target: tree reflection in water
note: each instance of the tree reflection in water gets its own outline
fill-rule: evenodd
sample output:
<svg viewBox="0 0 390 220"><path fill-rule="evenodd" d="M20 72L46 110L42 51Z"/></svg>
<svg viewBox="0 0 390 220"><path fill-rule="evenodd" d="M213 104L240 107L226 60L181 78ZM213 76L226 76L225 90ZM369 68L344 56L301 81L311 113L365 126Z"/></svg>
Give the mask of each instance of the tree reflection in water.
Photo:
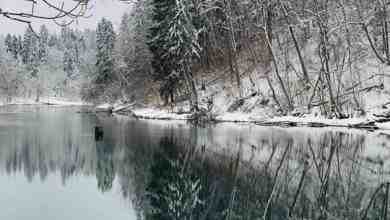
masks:
<svg viewBox="0 0 390 220"><path fill-rule="evenodd" d="M148 197L151 206L146 213L147 219L387 219L389 186L384 177L383 163L375 162L362 154L362 149L365 143L365 137L361 135L356 135L339 132L326 132L317 139L307 138L304 145L294 144L294 139L290 137L276 141L264 141L260 148L271 153L256 166L242 159L240 150L236 155L225 155L215 152L203 151L202 147L186 146L181 145L172 137L161 139L159 150L155 152L153 163L150 169L150 179L147 185Z"/></svg>
<svg viewBox="0 0 390 220"><path fill-rule="evenodd" d="M139 219L212 219L368 219L388 219L389 171L389 151L386 138L363 132L320 130L303 131L301 136L287 129L271 128L256 128L252 131L240 133L214 129L168 126L159 127L148 122L128 120L123 121L110 118L103 122L104 138L96 142L93 128L97 125L93 117L80 115L77 119L68 120L65 113L63 119L40 124L24 123L24 127L5 127L7 135L1 136L0 147L0 169L5 170L7 174L23 173L30 182L37 175L43 182L49 174L60 173L64 186L69 178L78 174L96 176L98 188L103 192L109 191L117 184L124 198L132 203L131 207L137 210ZM220 132L230 135L221 137ZM0 134L5 129L0 126Z"/></svg>
<svg viewBox="0 0 390 220"><path fill-rule="evenodd" d="M114 146L109 143L106 143L102 140L98 140L96 143L97 160L96 175L98 187L102 192L105 192L111 190L115 176L114 165L113 156L114 150Z"/></svg>

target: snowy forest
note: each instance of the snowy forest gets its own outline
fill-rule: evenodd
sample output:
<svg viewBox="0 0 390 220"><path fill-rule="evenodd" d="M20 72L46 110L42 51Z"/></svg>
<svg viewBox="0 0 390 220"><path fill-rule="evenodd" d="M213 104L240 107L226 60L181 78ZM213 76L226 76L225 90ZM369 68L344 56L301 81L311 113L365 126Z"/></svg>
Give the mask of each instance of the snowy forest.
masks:
<svg viewBox="0 0 390 220"><path fill-rule="evenodd" d="M390 188L390 0L66 0L0 0L0 205L0 219L81 219L85 220L128 219L166 220L305 219L327 220L338 219L388 219ZM96 9L98 4L106 13L115 3L119 8L106 14ZM94 18L90 25L77 23ZM11 28L17 22L23 29Z"/></svg>
<svg viewBox="0 0 390 220"><path fill-rule="evenodd" d="M23 37L11 33L1 37L0 62L0 84L1 96L8 102L18 98L25 98L37 101L42 97L60 97L81 100L94 103L134 103L138 106L158 107L177 112L193 112L206 111L216 115L228 112L254 113L261 116L288 115L298 116L307 114L320 115L330 118L360 117L386 107L389 94L387 70L390 64L389 29L389 2L385 0L368 1L344 0L193 0L138 0L132 2L132 10L123 15L120 26L115 30L110 20L102 18L95 30L74 30L64 25L59 33L50 33L44 25L38 30L27 27Z"/></svg>

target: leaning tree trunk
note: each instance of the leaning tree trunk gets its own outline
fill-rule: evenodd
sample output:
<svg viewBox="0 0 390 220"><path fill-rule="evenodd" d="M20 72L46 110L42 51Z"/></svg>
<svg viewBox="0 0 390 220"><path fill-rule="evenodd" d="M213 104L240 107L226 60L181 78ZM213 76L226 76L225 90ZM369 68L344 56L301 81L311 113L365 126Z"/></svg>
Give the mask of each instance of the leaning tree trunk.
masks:
<svg viewBox="0 0 390 220"><path fill-rule="evenodd" d="M294 108L288 92L282 78L280 74L279 69L275 55L273 51L271 42L269 38L268 39L268 34L266 34L266 43L271 57L274 68L275 73L279 82L283 93L286 99L288 105L288 109L290 112Z"/></svg>
<svg viewBox="0 0 390 220"><path fill-rule="evenodd" d="M294 107L291 99L284 83L280 74L278 64L272 46L272 19L271 10L269 6L268 5L266 10L263 9L263 20L266 21L264 26L263 29L265 33L265 38L264 40L268 50L269 55L273 64L275 73L277 78L279 82L283 93L286 99L288 106L288 112L292 110L293 110Z"/></svg>
<svg viewBox="0 0 390 220"><path fill-rule="evenodd" d="M320 44L319 46L320 50L319 54L321 62L321 70L324 74L327 85L329 96L331 106L330 107L331 112L336 113L337 117L340 118L342 117L342 112L338 102L336 101L333 90L332 86L330 69L329 58L329 52L327 46L329 45L328 38L328 33L327 26L323 26L323 24L319 23L320 31Z"/></svg>
<svg viewBox="0 0 390 220"><path fill-rule="evenodd" d="M310 84L310 80L308 72L302 55L301 50L298 43L293 26L291 24L288 16L288 12L286 6L280 2L282 9L283 9L284 17L288 25L289 32L294 44L294 46L296 50L300 64L304 79L308 86Z"/></svg>

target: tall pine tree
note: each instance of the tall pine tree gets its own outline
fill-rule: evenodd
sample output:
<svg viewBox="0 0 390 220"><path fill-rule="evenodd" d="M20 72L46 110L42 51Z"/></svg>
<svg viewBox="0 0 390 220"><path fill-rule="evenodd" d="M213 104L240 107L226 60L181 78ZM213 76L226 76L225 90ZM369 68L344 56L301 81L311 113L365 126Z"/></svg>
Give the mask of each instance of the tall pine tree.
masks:
<svg viewBox="0 0 390 220"><path fill-rule="evenodd" d="M48 30L45 25L43 25L40 27L39 42L39 49L38 54L40 61L40 62L44 63L47 61L48 53L48 46L49 34Z"/></svg>
<svg viewBox="0 0 390 220"><path fill-rule="evenodd" d="M68 78L71 78L73 76L75 69L74 56L73 58L72 50L68 49L65 49L63 59L63 67L64 71L67 75Z"/></svg>
<svg viewBox="0 0 390 220"><path fill-rule="evenodd" d="M104 85L112 81L114 77L114 61L113 57L114 47L116 36L113 27L112 22L104 18L99 22L96 32L97 54L96 56L97 60L96 64L97 70L97 77L95 83L100 85Z"/></svg>
<svg viewBox="0 0 390 220"><path fill-rule="evenodd" d="M180 86L181 81L181 77L177 74L176 69L178 69L178 65L173 58L169 56L169 52L166 46L166 38L168 38L169 26L171 20L175 15L175 0L152 0L151 7L152 5L152 24L149 30L148 41L148 45L150 50L152 54L152 66L154 71L153 76L154 79L160 82L160 95L163 99L166 105L169 101L170 97L173 103L174 92L176 88Z"/></svg>
<svg viewBox="0 0 390 220"><path fill-rule="evenodd" d="M12 38L12 55L15 60L18 59L19 51L20 51L19 46L20 48L19 38L15 35L13 35Z"/></svg>
<svg viewBox="0 0 390 220"><path fill-rule="evenodd" d="M11 53L13 49L12 48L12 38L11 34L7 34L5 40L6 51L7 53Z"/></svg>
<svg viewBox="0 0 390 220"><path fill-rule="evenodd" d="M23 63L27 65L26 66L27 70L31 72L31 76L33 77L37 77L38 71L38 67L40 63L39 52L39 39L37 35L30 29L32 28L27 28L25 32L23 42L22 59Z"/></svg>
<svg viewBox="0 0 390 220"><path fill-rule="evenodd" d="M150 30L150 41L149 46L154 56L153 65L159 78L163 80L163 88L172 88L169 84L173 77L179 77L184 80L189 90L191 106L192 110L198 110L198 96L194 79L192 73L192 64L194 58L199 58L200 50L199 39L199 35L202 29L194 24L196 20L194 13L198 7L193 1L187 0L153 0L153 18L154 24ZM168 81L168 87L166 85Z"/></svg>

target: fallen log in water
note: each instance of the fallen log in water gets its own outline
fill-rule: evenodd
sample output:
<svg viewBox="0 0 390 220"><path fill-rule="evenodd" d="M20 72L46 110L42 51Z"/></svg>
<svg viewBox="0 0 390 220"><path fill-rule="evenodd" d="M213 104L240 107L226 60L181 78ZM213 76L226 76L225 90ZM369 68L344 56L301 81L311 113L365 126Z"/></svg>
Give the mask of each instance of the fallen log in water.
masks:
<svg viewBox="0 0 390 220"><path fill-rule="evenodd" d="M381 123L390 122L390 118L378 117L380 118L375 118L374 121L378 123Z"/></svg>
<svg viewBox="0 0 390 220"><path fill-rule="evenodd" d="M377 113L376 113L372 115L376 117L375 120L377 122L381 123L385 122L389 122L390 120L390 111L383 111L385 112Z"/></svg>
<svg viewBox="0 0 390 220"><path fill-rule="evenodd" d="M113 113L120 115L133 117L137 119L140 118L132 111L126 110L128 111L123 111L115 112Z"/></svg>
<svg viewBox="0 0 390 220"><path fill-rule="evenodd" d="M106 113L111 115L112 114L116 114L120 115L129 116L137 118L139 117L133 112L132 107L135 105L133 104L129 104L127 105L121 106L114 108L114 107L110 105L106 105L95 107L95 108L78 111L77 113L85 114L89 114Z"/></svg>
<svg viewBox="0 0 390 220"><path fill-rule="evenodd" d="M363 129L372 130L376 130L380 128L377 126L375 121L367 121L369 122L364 122L355 124L351 124L347 127L352 128Z"/></svg>
<svg viewBox="0 0 390 220"><path fill-rule="evenodd" d="M255 122L256 125L263 126L271 126L288 127L296 127L300 125L296 122L290 121L274 121L270 122L268 121L265 121L261 122Z"/></svg>
<svg viewBox="0 0 390 220"><path fill-rule="evenodd" d="M113 108L112 113L118 114L121 115L130 116L136 118L138 118L138 116L134 113L132 109L134 105L134 103L130 104L124 106L120 106L116 108Z"/></svg>
<svg viewBox="0 0 390 220"><path fill-rule="evenodd" d="M130 110L131 112L131 108L134 108L132 107L136 104L135 103L131 103L131 104L124 105L116 107L117 108L112 107L114 113L117 112L125 111L129 111Z"/></svg>

